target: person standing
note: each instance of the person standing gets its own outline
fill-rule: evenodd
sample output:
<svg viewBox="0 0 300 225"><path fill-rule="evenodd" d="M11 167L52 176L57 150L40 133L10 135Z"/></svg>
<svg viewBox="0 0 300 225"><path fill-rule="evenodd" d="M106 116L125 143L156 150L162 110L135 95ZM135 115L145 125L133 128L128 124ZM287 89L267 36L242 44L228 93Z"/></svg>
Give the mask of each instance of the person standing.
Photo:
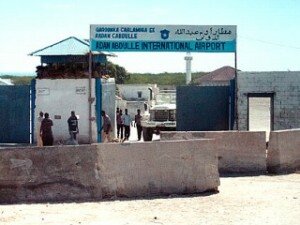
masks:
<svg viewBox="0 0 300 225"><path fill-rule="evenodd" d="M37 119L37 133L36 137L37 139L37 145L38 147L42 147L43 145L43 143L40 131L41 129L41 125L43 118L44 120L44 115L42 111L40 111L39 116Z"/></svg>
<svg viewBox="0 0 300 225"><path fill-rule="evenodd" d="M69 135L70 133L71 140L76 140L76 136L79 132L78 125L78 120L75 114L75 111L71 111L71 115L67 121L68 123Z"/></svg>
<svg viewBox="0 0 300 225"><path fill-rule="evenodd" d="M130 131L131 119L130 115L128 115L128 111L129 110L125 109L125 113L126 114L122 115L122 119L124 127L125 132L124 135L124 137L125 135L124 140L129 140L130 135Z"/></svg>
<svg viewBox="0 0 300 225"><path fill-rule="evenodd" d="M53 135L52 131L53 121L49 118L49 114L47 113L45 113L44 116L45 116L43 120L42 121L41 125L40 132L42 139L44 147L45 146L52 146L53 144Z"/></svg>
<svg viewBox="0 0 300 225"><path fill-rule="evenodd" d="M136 126L137 130L138 141L142 140L141 139L142 129L142 127L141 123L142 117L140 114L141 110L140 112L140 109L137 110L137 115L135 115L135 121L134 126Z"/></svg>
<svg viewBox="0 0 300 225"><path fill-rule="evenodd" d="M122 140L123 138L123 125L122 114L123 116L122 110L119 110L119 113L118 111L116 116L117 128L117 136L118 140L120 136Z"/></svg>
<svg viewBox="0 0 300 225"><path fill-rule="evenodd" d="M103 119L103 125L101 129L102 131L102 141L105 142L106 138L109 143L111 141L110 137L110 133L112 130L111 120L109 116L105 113L106 112L102 110L101 113L101 115Z"/></svg>

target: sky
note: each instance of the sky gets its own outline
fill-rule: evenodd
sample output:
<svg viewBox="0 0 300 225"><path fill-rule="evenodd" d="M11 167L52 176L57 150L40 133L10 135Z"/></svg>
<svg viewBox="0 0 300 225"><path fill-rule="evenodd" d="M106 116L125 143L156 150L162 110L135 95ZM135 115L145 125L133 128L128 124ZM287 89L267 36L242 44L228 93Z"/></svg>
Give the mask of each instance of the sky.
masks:
<svg viewBox="0 0 300 225"><path fill-rule="evenodd" d="M40 61L39 57L28 56L29 53L47 46L71 36L88 39L90 24L153 24L162 25L166 24L173 25L237 25L237 68L243 71L300 71L300 0L176 0L150 0L146 1L136 0L105 0L0 0L0 73L15 72L33 73ZM185 72L185 53L154 53L116 53L117 57L109 59L123 67L128 71L142 73L149 72L153 73L168 72ZM234 66L234 53L192 53L192 72L201 71L209 72L225 65Z"/></svg>

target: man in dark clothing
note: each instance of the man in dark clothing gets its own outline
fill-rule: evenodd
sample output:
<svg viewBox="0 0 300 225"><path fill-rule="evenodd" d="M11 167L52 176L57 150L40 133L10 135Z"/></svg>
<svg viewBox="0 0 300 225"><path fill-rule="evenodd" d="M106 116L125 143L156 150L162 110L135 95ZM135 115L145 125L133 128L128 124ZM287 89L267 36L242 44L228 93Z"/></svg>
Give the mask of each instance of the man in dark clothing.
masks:
<svg viewBox="0 0 300 225"><path fill-rule="evenodd" d="M101 113L101 115L103 119L103 125L101 129L103 131L102 134L102 141L105 142L107 138L108 143L109 142L111 141L110 137L110 133L112 130L112 125L110 117L105 113L106 112L102 110Z"/></svg>
<svg viewBox="0 0 300 225"><path fill-rule="evenodd" d="M124 134L123 129L123 125L122 114L123 116L122 110L119 110L119 111L116 116L117 128L117 138L121 137L122 140L123 138L123 132Z"/></svg>
<svg viewBox="0 0 300 225"><path fill-rule="evenodd" d="M141 139L142 128L141 124L142 116L140 114L140 109L137 110L137 115L135 115L135 124L137 128L138 141L142 140Z"/></svg>
<svg viewBox="0 0 300 225"><path fill-rule="evenodd" d="M41 123L40 133L43 141L43 145L46 146L52 146L53 144L53 135L52 131L53 121L49 118L49 114L47 113L45 113L44 116L44 118Z"/></svg>
<svg viewBox="0 0 300 225"><path fill-rule="evenodd" d="M67 123L68 121L69 132L72 140L76 140L76 136L78 132L79 134L78 124L78 120L75 114L75 111L71 111L71 115L68 120Z"/></svg>

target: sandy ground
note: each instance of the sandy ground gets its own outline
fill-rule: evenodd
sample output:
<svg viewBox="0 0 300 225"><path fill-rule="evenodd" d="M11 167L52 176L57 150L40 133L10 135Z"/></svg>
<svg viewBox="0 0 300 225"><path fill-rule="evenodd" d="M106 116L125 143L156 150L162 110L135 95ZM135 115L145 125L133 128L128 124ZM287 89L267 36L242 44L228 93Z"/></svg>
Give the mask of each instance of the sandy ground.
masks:
<svg viewBox="0 0 300 225"><path fill-rule="evenodd" d="M300 224L300 174L289 174L291 175L273 176L262 176L221 178L221 185L218 193L207 195L181 196L176 196L148 199L124 199L87 203L34 204L4 205L0 205L0 225L26 224L30 225L41 224L70 224L68 225L84 224L170 224L174 225L179 224L232 224L236 225L265 224L275 225L290 224ZM268 130L269 124L258 123L254 123L252 129ZM130 142L137 142L136 129L132 127L131 133ZM252 116L261 122L262 118L256 118L255 115L263 115L259 113ZM154 135L153 140L159 140L159 135ZM266 111L263 104L261 111Z"/></svg>
<svg viewBox="0 0 300 225"><path fill-rule="evenodd" d="M0 205L0 225L25 224L32 225L41 224L125 224L218 224L234 224L238 225L261 224L279 225L288 224L299 224L300 218L300 174L291 174L289 175L221 178L221 185L218 193L208 195L182 196L172 196L163 198L143 199L136 199L132 200L126 199L87 203L34 204L4 205Z"/></svg>

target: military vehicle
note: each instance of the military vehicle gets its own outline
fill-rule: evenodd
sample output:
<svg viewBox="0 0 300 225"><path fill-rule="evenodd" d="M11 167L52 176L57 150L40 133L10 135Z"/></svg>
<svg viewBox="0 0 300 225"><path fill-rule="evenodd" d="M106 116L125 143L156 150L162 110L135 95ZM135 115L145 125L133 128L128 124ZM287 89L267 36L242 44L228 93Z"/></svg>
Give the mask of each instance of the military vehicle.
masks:
<svg viewBox="0 0 300 225"><path fill-rule="evenodd" d="M158 134L162 131L172 131L176 130L176 91L161 91L156 95L154 100L149 101L148 110L144 113L142 121L143 133L143 137L144 141L152 141L153 134Z"/></svg>

